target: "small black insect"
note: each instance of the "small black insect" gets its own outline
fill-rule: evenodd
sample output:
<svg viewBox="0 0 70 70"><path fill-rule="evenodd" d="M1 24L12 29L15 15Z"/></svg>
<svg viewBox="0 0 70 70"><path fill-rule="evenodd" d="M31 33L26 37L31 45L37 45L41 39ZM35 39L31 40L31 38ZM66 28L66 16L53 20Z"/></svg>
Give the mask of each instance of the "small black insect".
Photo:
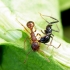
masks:
<svg viewBox="0 0 70 70"><path fill-rule="evenodd" d="M41 30L41 31L45 36L41 37L40 40L37 42L44 43L45 44L49 42L51 37L52 39L49 45L49 46L53 46L54 47L53 45L51 45L53 38L54 35L52 34L52 31L59 32L59 30L54 30L54 29L52 29L52 24L59 22L58 20L50 16L47 16L47 17L49 17L53 19L56 21L49 22L46 20L42 16L46 16L46 15L43 15L40 13L41 17L49 24L46 26L46 30L44 30L44 32ZM61 44L57 48L59 48ZM58 28L58 27L57 27ZM47 44L48 45L48 44ZM56 48L56 47L55 48Z"/></svg>

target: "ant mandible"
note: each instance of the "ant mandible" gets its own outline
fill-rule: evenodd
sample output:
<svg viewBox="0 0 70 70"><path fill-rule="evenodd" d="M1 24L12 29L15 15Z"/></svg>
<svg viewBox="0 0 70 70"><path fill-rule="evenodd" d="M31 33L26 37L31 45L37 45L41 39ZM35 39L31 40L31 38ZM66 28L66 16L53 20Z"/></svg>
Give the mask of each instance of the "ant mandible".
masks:
<svg viewBox="0 0 70 70"><path fill-rule="evenodd" d="M61 44L58 47L54 47L53 45L51 45L53 38L54 35L52 34L52 31L59 32L59 30L54 30L54 29L52 29L52 24L57 23L57 22L60 22L56 19L50 16L47 16L47 17L49 17L55 20L55 21L52 22L49 22L46 20L42 16L46 16L46 15L43 15L40 13L40 16L49 24L46 26L46 30L44 30L44 32L41 30L42 33L46 35L40 38L40 40L37 42L44 43L45 44L49 42L51 37L52 39L50 43L49 46L53 46L54 48L59 48ZM57 28L58 28L58 27ZM48 45L48 44L47 45Z"/></svg>

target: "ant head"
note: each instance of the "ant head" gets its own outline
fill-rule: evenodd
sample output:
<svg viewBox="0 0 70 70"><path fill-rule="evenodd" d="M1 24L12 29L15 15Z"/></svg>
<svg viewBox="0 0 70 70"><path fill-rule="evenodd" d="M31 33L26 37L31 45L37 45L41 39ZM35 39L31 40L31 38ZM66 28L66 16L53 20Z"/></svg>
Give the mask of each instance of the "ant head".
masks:
<svg viewBox="0 0 70 70"><path fill-rule="evenodd" d="M48 29L52 27L52 25L50 24L46 26L46 29Z"/></svg>
<svg viewBox="0 0 70 70"><path fill-rule="evenodd" d="M34 26L34 22L32 21L28 21L27 24L28 29L29 28L33 28Z"/></svg>

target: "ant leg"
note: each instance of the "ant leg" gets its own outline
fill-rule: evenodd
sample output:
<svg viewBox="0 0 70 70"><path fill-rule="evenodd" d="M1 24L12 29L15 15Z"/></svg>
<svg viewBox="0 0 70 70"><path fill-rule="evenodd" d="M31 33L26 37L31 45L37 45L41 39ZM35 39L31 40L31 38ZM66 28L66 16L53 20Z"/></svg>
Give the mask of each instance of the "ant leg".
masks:
<svg viewBox="0 0 70 70"><path fill-rule="evenodd" d="M36 32L36 29L33 31Z"/></svg>
<svg viewBox="0 0 70 70"><path fill-rule="evenodd" d="M59 22L58 20L53 17L49 16L51 18L55 20L55 21L50 22L49 24L51 24ZM51 29L54 30L52 31L59 32L59 29L56 23L56 26L58 30Z"/></svg>
<svg viewBox="0 0 70 70"><path fill-rule="evenodd" d="M27 58L28 60L28 56L32 51L31 49L26 55L26 60L25 58L24 63L26 63Z"/></svg>
<svg viewBox="0 0 70 70"><path fill-rule="evenodd" d="M47 49L49 46L53 46L56 50L57 49L62 45L60 43L58 47L56 47L50 44L46 44L44 45L48 45Z"/></svg>
<svg viewBox="0 0 70 70"><path fill-rule="evenodd" d="M43 56L47 58L46 59L49 63L50 61L46 56L43 50L39 49L38 52L40 53L41 52L45 55Z"/></svg>
<svg viewBox="0 0 70 70"><path fill-rule="evenodd" d="M36 32L36 27L33 28L35 29L34 32Z"/></svg>
<svg viewBox="0 0 70 70"><path fill-rule="evenodd" d="M47 20L42 17L43 16L45 15L43 15L40 13L39 13L42 18L48 23L49 23Z"/></svg>
<svg viewBox="0 0 70 70"><path fill-rule="evenodd" d="M59 22L56 18L49 16L47 17L49 17L55 20L55 21L50 22L50 24L56 23Z"/></svg>
<svg viewBox="0 0 70 70"><path fill-rule="evenodd" d="M41 17L48 23L51 24L59 22L56 18L50 16L44 15L43 15L40 13L39 13ZM42 17L44 16L49 17L55 20L56 21L50 22L49 22L45 19Z"/></svg>
<svg viewBox="0 0 70 70"><path fill-rule="evenodd" d="M55 36L53 34L50 35Z"/></svg>
<svg viewBox="0 0 70 70"><path fill-rule="evenodd" d="M59 46L55 49L58 49L61 45L60 43Z"/></svg>
<svg viewBox="0 0 70 70"><path fill-rule="evenodd" d="M36 36L37 38L38 34L41 38L41 34L37 33ZM35 31L33 32L36 32L36 28Z"/></svg>
<svg viewBox="0 0 70 70"><path fill-rule="evenodd" d="M49 46L53 46L56 50L57 49L62 45L60 43L58 47L56 47L52 45Z"/></svg>
<svg viewBox="0 0 70 70"><path fill-rule="evenodd" d="M53 37L51 35L52 40L50 42L50 46L53 40Z"/></svg>
<svg viewBox="0 0 70 70"><path fill-rule="evenodd" d="M62 45L60 43L58 47L56 47L51 44L53 40L53 37L51 35L52 41L51 39L50 44L46 44L46 43L44 44L48 45L47 49L49 46L53 46L56 50L57 49Z"/></svg>
<svg viewBox="0 0 70 70"><path fill-rule="evenodd" d="M49 24L51 24L59 22L58 20L53 17L49 16L51 18L55 20L55 21L50 22ZM52 31L59 32L59 29L56 23L56 26L58 30L51 29L54 30Z"/></svg>
<svg viewBox="0 0 70 70"><path fill-rule="evenodd" d="M36 36L36 37L39 36L38 39L42 38L41 37L41 34L37 33Z"/></svg>
<svg viewBox="0 0 70 70"><path fill-rule="evenodd" d="M56 18L50 16L44 15L43 15L40 13L39 12L40 15L47 23L51 24L59 22ZM51 17L49 18L51 18L55 20L56 21L49 22L41 16ZM59 32L59 29L56 23L56 28L57 26L58 30L53 30L52 28L53 31L58 32Z"/></svg>
<svg viewBox="0 0 70 70"><path fill-rule="evenodd" d="M49 24L51 24L59 22L56 18L49 16L45 15L41 15L44 16L49 17L55 20L56 21L49 22Z"/></svg>
<svg viewBox="0 0 70 70"><path fill-rule="evenodd" d="M60 31L56 23L56 26L58 30L51 29L54 30L52 31L59 32Z"/></svg>
<svg viewBox="0 0 70 70"><path fill-rule="evenodd" d="M37 33L36 36L37 38L38 34L41 38L41 34ZM36 28L35 31L33 32L36 32Z"/></svg>
<svg viewBox="0 0 70 70"><path fill-rule="evenodd" d="M44 34L45 34L42 30L40 31Z"/></svg>
<svg viewBox="0 0 70 70"><path fill-rule="evenodd" d="M37 38L38 34L41 38L41 34L37 33L36 36Z"/></svg>
<svg viewBox="0 0 70 70"><path fill-rule="evenodd" d="M28 37L24 40L24 50L25 48L25 43L27 39L28 39L32 40Z"/></svg>
<svg viewBox="0 0 70 70"><path fill-rule="evenodd" d="M54 47L55 46L51 45L53 39L52 35L51 37L52 39L50 43L50 46L54 46L53 47L57 49L62 45L60 43L58 47Z"/></svg>
<svg viewBox="0 0 70 70"><path fill-rule="evenodd" d="M52 31L59 32L58 30L51 29L54 30Z"/></svg>

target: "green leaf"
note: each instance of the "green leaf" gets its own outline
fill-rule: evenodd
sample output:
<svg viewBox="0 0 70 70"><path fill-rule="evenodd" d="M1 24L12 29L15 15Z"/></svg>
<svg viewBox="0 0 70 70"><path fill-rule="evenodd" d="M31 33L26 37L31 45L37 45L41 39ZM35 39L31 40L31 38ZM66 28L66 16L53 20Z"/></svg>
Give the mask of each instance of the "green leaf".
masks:
<svg viewBox="0 0 70 70"><path fill-rule="evenodd" d="M59 2L60 10L63 11L69 9L70 9L70 0L59 0Z"/></svg>
<svg viewBox="0 0 70 70"><path fill-rule="evenodd" d="M35 52L31 52L28 56L28 59L26 60L26 64L24 64L24 61L26 58L27 53L31 50L32 50L31 48L31 44L29 38L27 41L27 37L28 38L30 37L25 33L21 31L22 32L22 36L20 39L19 37L17 41L17 38L16 41L12 41L14 40L10 41L11 40L7 41L8 38L9 40L9 37L8 37L3 34L1 32L1 36L3 36L3 35L5 36L4 40L5 39L8 43L4 43L6 44L2 43L0 46L1 50L3 49L3 54L1 54L1 56L2 60L0 64L1 66L0 68L4 70L20 70L18 69L24 70L22 69L29 70L47 70L45 69L50 70L64 70L63 68L67 69L67 67L65 68L65 66L62 67L57 61L53 60L53 56L52 58L53 55L51 54L52 56L48 57L50 56L45 57L44 54ZM43 0L33 1L35 0L30 1L32 0L27 1L29 0L23 1L25 0L21 1L23 0L18 1L20 0L10 0L12 1L6 0L2 0L4 3L9 9L7 10L6 9L3 5L0 10L1 10L0 13L1 11L0 15L4 14L3 15L3 18L1 15L2 22L1 22L4 26L6 28L4 24L7 23L6 19L7 21L6 17L8 18L8 19L10 18L11 21L8 22L14 24L13 23L12 18L13 13L14 15L18 16L16 17L24 20L22 21L26 21L22 23L25 24L27 23L27 21L31 20L35 22L35 27L36 25L37 30L44 30L47 24L47 23L43 21L45 20L43 20L38 12L42 13L44 15L52 15L50 16L54 17L60 21L58 24L58 27L60 27L60 33L54 33L54 35L59 36L55 38L57 38L57 41L60 36L62 38L63 37L63 33L60 19L59 8L58 0L47 0L47 1L45 0L41 1ZM63 47L65 46L66 48L66 45L67 43L59 40L62 45L61 47L65 48ZM15 33L11 33L13 34L8 35L13 38L14 38L19 36L15 35ZM8 13L8 10L12 11L10 13L12 13L12 15L9 17L6 16L8 16L9 11ZM56 58L58 59L57 57L60 52L56 53L55 52L54 50L55 55L57 55ZM45 59L49 58L50 62L49 62ZM44 47L46 48L46 47L42 45L42 46L40 44L40 47ZM24 44L24 40L26 39L25 45ZM48 49L48 50L46 49L46 51L48 51L52 52ZM55 24L53 27L54 28L56 28ZM13 26L12 30L14 28ZM62 62L60 61L59 61L60 63ZM19 32L18 34L20 35ZM56 47L56 42L55 45ZM24 47L25 49L22 48ZM67 61L65 58L64 59ZM69 65L67 64L68 67ZM5 14L5 18L4 17ZM5 19L5 21L3 20ZM6 40L5 38L7 38ZM60 50L62 50L61 48ZM64 46L63 45L64 43ZM66 54L66 51L65 52ZM62 56L62 53L61 54Z"/></svg>
<svg viewBox="0 0 70 70"><path fill-rule="evenodd" d="M22 38L20 38L20 39L16 41L11 43L12 42L8 43L1 43L0 46L0 65L1 69L6 70L21 70L19 69L24 70L22 69L29 70L47 70L45 69L52 70L57 70L55 69L59 70L63 70L63 69L59 64L59 63L54 61L51 55L49 58L48 56L46 57L44 57L39 53L33 51L29 51L32 50L31 45L29 41L30 41L28 35L24 32L20 30L22 33ZM24 42L25 38L27 42L26 41L24 46ZM26 51L22 48L25 47L25 49L28 51ZM48 58L50 62L47 61L47 58ZM28 59L26 58L28 55ZM29 54L27 53L32 52ZM23 62L26 61L25 63Z"/></svg>
<svg viewBox="0 0 70 70"><path fill-rule="evenodd" d="M31 52L28 56L27 54L28 58L27 60L26 57L27 52L24 51L24 49L18 48L12 44L6 43L8 44L4 44L0 45L0 67L4 70L25 70L23 69L28 70L47 70L45 69L50 70L57 70L55 69L60 70L64 70L62 68L51 59L51 57L49 58L50 60L50 62L47 62L45 58L44 58L39 54L35 52ZM24 63L24 61L26 58L26 63Z"/></svg>

